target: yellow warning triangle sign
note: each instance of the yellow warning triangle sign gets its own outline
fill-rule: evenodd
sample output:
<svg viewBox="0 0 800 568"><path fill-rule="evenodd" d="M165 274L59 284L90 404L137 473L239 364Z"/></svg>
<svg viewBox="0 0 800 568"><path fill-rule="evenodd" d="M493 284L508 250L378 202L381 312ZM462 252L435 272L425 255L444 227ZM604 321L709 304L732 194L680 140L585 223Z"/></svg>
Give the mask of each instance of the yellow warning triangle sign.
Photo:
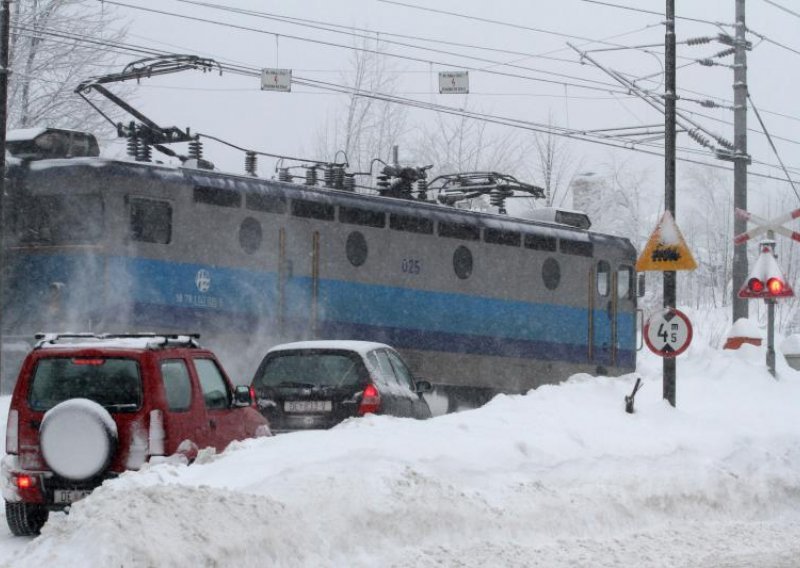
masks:
<svg viewBox="0 0 800 568"><path fill-rule="evenodd" d="M649 239L636 264L636 271L662 271L693 270L698 266L669 210L665 212Z"/></svg>

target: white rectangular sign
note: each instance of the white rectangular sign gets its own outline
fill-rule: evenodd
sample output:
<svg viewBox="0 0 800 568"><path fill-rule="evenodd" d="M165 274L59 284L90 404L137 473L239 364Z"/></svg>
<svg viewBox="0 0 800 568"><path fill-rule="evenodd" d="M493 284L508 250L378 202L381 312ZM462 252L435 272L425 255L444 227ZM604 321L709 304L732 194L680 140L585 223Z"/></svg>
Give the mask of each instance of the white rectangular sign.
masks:
<svg viewBox="0 0 800 568"><path fill-rule="evenodd" d="M440 94L467 94L469 91L469 80L467 71L458 71L454 72L439 72L439 90Z"/></svg>
<svg viewBox="0 0 800 568"><path fill-rule="evenodd" d="M291 91L291 87L292 69L262 69L261 82L261 90L289 92Z"/></svg>

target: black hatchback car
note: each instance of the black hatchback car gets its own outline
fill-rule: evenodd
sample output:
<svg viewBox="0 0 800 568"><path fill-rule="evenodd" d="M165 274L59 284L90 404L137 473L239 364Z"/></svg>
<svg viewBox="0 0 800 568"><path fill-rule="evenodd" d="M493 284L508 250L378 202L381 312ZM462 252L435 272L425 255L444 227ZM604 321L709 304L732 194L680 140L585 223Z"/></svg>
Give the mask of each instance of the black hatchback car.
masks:
<svg viewBox="0 0 800 568"><path fill-rule="evenodd" d="M431 417L431 412L422 394L431 390L429 381L416 380L398 353L388 345L361 341L306 341L275 346L267 352L256 373L252 385L256 392L259 410L267 418L273 433L310 429L331 428L345 419L371 413L421 419Z"/></svg>

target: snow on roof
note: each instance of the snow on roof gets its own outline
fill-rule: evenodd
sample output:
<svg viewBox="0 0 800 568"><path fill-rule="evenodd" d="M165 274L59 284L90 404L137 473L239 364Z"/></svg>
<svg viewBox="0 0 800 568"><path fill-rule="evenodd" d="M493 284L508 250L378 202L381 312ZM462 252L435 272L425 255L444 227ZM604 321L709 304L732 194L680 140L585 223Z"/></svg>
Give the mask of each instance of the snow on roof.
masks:
<svg viewBox="0 0 800 568"><path fill-rule="evenodd" d="M7 133L6 138L6 142L16 142L20 141L31 140L45 132L47 128L39 127L34 128L18 129L9 130Z"/></svg>
<svg viewBox="0 0 800 568"><path fill-rule="evenodd" d="M122 337L111 337L107 338L97 337L75 338L63 338L55 342L49 341L49 337L56 337L53 335L44 338L38 348L45 349L120 349L141 350L153 348L164 344L164 336ZM190 338L186 335L177 337L180 343L188 343Z"/></svg>
<svg viewBox="0 0 800 568"><path fill-rule="evenodd" d="M305 341L295 342L277 345L269 349L268 353L276 351L295 350L322 349L333 349L353 351L363 355L370 351L380 348L392 348L385 344L374 342L354 340L314 340L312 341Z"/></svg>

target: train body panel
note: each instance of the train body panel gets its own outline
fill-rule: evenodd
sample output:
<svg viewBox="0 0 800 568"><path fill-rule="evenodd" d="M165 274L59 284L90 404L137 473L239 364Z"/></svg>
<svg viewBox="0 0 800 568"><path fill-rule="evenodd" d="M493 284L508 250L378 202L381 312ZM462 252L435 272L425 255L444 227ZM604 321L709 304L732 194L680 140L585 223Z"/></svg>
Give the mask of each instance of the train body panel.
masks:
<svg viewBox="0 0 800 568"><path fill-rule="evenodd" d="M268 347L275 343L306 338L363 339L389 343L403 351L416 371L440 386L515 393L580 372L621 374L635 367L635 251L627 240L559 225L463 211L439 205L314 188L241 176L95 158L35 162L12 167L6 212L7 248L4 337L23 337L42 330L143 331L199 331L210 340L236 345L242 355L228 363L244 381ZM83 215L73 212L92 202Z"/></svg>

